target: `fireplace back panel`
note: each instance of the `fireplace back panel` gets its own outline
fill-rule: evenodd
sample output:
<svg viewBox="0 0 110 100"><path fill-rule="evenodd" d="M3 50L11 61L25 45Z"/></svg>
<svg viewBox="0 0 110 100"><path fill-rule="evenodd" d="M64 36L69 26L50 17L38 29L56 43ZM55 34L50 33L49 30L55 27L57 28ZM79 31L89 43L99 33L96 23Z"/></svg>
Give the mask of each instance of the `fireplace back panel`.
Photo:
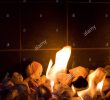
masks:
<svg viewBox="0 0 110 100"><path fill-rule="evenodd" d="M93 0L84 0L83 2L80 0L72 1L74 0L35 0L11 0L9 3L9 0L1 0L0 3L0 59L0 78L2 78L6 73L7 72L11 73L15 71L17 71L21 73L25 76L25 70L28 64L32 62L34 60L39 62L43 65L44 71L44 75L51 57L52 58L54 62L56 52L66 45L70 45L72 48L72 52L71 57L68 64L68 69L71 68L78 66L82 66L87 67L91 69L94 69L98 67L103 67L110 64L110 27L109 29L110 23L110 2L103 0L99 0L96 2Z"/></svg>

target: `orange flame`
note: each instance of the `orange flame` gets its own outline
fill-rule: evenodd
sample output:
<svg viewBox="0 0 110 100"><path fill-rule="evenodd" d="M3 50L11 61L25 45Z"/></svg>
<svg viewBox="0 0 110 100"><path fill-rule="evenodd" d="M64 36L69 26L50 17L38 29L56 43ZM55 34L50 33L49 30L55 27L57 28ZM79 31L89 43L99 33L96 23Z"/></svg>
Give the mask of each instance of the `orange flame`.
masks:
<svg viewBox="0 0 110 100"><path fill-rule="evenodd" d="M101 92L99 93L101 94L104 81L106 74L106 72L102 69L104 68L98 68L88 76L88 88L86 90L80 91L78 92L78 96L80 96L82 100L84 100L84 96L87 95L92 98L97 95L97 93Z"/></svg>
<svg viewBox="0 0 110 100"><path fill-rule="evenodd" d="M102 80L102 81L98 83L97 88L97 92L98 92L103 96L102 90L104 83L104 81L106 77L106 75L105 75Z"/></svg>
<svg viewBox="0 0 110 100"><path fill-rule="evenodd" d="M72 85L71 87L74 94L76 94L76 91L74 86Z"/></svg>
<svg viewBox="0 0 110 100"><path fill-rule="evenodd" d="M52 66L53 63L51 59L50 61L46 72L46 76L51 82L51 88L54 88L52 87L54 86L54 82L57 74L61 72L66 72L66 70L67 64L71 54L71 47L69 46L68 46L64 47L64 48L60 50L56 53L55 64ZM52 91L53 93L53 90L54 89L52 89Z"/></svg>

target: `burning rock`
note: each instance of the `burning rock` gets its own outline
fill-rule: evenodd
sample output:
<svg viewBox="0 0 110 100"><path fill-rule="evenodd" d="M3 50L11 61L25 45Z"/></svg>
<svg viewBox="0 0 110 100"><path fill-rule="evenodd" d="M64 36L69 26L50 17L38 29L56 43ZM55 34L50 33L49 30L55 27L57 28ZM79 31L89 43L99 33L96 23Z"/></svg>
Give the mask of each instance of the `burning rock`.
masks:
<svg viewBox="0 0 110 100"><path fill-rule="evenodd" d="M106 67L104 68L106 72L106 76L109 77L110 77L110 65L106 65L108 66L104 66Z"/></svg>
<svg viewBox="0 0 110 100"><path fill-rule="evenodd" d="M45 85L45 86L50 87L50 85L48 86L48 85L50 82L46 77L44 74L43 76L41 76L37 82L38 84L38 86Z"/></svg>
<svg viewBox="0 0 110 100"><path fill-rule="evenodd" d="M5 88L7 88L9 90L5 97L5 100L14 100L15 99L20 100L27 99L29 93L27 85L25 84L23 80L23 76L17 72L14 72L11 79L8 81L7 82L5 86Z"/></svg>
<svg viewBox="0 0 110 100"><path fill-rule="evenodd" d="M37 62L33 61L30 65L29 64L26 70L28 76L24 81L27 85L28 88L30 92L30 99L32 100L36 98L38 98L38 94L40 97L39 91L40 93L43 92L39 90L49 90L50 88L50 82L46 77L45 75L41 76L42 74L43 69L41 64ZM43 99L42 96L38 99L42 99L41 98L44 100L44 97ZM45 92L48 93L48 91ZM42 95L44 96L45 96L47 95Z"/></svg>
<svg viewBox="0 0 110 100"><path fill-rule="evenodd" d="M69 70L70 74L72 74L74 77L73 81L75 81L79 78L77 77L83 76L81 77L86 78L89 72L89 70L88 69L81 66L79 66L75 68Z"/></svg>
<svg viewBox="0 0 110 100"><path fill-rule="evenodd" d="M73 79L73 75L64 73L59 73L56 77L56 82L58 82L65 85L70 85Z"/></svg>
<svg viewBox="0 0 110 100"><path fill-rule="evenodd" d="M76 92L71 89L73 88L71 88L67 85L65 85L60 83L58 84L59 83L55 84L54 89L54 94L57 96L58 100L60 99L61 100L68 100L73 97L76 93Z"/></svg>
<svg viewBox="0 0 110 100"><path fill-rule="evenodd" d="M105 78L103 86L102 91L106 91L110 89L110 78Z"/></svg>
<svg viewBox="0 0 110 100"><path fill-rule="evenodd" d="M42 85L38 87L37 90L36 97L37 95L38 99L39 100L39 98L43 98L43 100L50 100L48 99L52 97L52 95L49 89L46 87Z"/></svg>
<svg viewBox="0 0 110 100"><path fill-rule="evenodd" d="M60 95L58 96L58 100L67 100L71 99L72 95L72 92L66 91L65 91Z"/></svg>
<svg viewBox="0 0 110 100"><path fill-rule="evenodd" d="M24 80L28 85L29 83L33 86L37 86L37 88L40 83L38 85L38 82L40 78L40 77L42 74L43 69L41 64L35 61L34 61L29 65L28 66L26 70L28 77ZM44 81L45 81L45 80L44 79ZM41 83L42 83L42 82L41 81Z"/></svg>
<svg viewBox="0 0 110 100"><path fill-rule="evenodd" d="M41 76L41 74L36 74L34 74L38 72L39 73L39 70L37 70L33 73L32 74L27 74L30 76L23 80L23 76L17 72L14 72L12 78L9 78L11 79L7 81L7 85L4 86L6 87L11 84L12 84L10 90L11 88L11 90L6 97L7 97L7 100L11 100L16 99L21 100L25 99L26 100L62 100L104 100L105 97L103 96L102 95L102 90L105 91L106 91L110 90L110 80L109 78L105 78L106 72L104 68L97 68L96 70L91 72L88 76L86 76L88 80L88 83L87 82L85 76L84 78L83 74L80 74L81 71L79 71L79 77L77 74L78 79L73 81L73 79L75 76L73 78L73 75L75 72L73 74L69 73L69 74L65 72L66 73L59 73L56 75L56 79L55 83L53 87L53 92L51 92L50 80L47 79L45 75ZM106 94L106 98L107 100L110 96L110 94L109 92ZM76 90L72 90L71 85L71 84L75 86L76 87L78 87L74 89ZM40 69L40 73L42 72ZM33 75L37 75L37 77L35 76ZM79 66L78 70L80 68ZM30 73L32 71L28 72ZM88 84L88 85L88 89L87 86L87 85ZM32 68L31 66L30 68ZM53 96L54 94L54 98ZM82 91L79 91L80 90Z"/></svg>
<svg viewBox="0 0 110 100"><path fill-rule="evenodd" d="M35 61L32 62L32 63L28 65L27 70L26 68L27 75L33 79L39 79L42 74L43 69L41 64Z"/></svg>
<svg viewBox="0 0 110 100"><path fill-rule="evenodd" d="M54 92L55 94L59 94L59 95L63 93L65 91L72 91L71 87L67 86L69 85L60 84L62 83L58 83L56 84L55 84L54 88Z"/></svg>
<svg viewBox="0 0 110 100"><path fill-rule="evenodd" d="M22 83L23 81L23 76L17 72L14 72L12 76L12 79L11 80L16 84Z"/></svg>

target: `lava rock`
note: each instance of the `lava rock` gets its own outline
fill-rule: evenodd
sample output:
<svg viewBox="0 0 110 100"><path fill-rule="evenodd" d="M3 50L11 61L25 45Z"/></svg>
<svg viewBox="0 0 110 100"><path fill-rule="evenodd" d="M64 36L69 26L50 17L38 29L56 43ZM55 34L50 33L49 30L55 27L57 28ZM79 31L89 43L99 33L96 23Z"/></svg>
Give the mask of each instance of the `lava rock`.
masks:
<svg viewBox="0 0 110 100"><path fill-rule="evenodd" d="M74 77L73 81L75 81L80 77L78 76L83 76L81 77L86 78L88 76L89 72L89 70L87 68L80 66L73 68L69 70L69 73L73 75Z"/></svg>
<svg viewBox="0 0 110 100"><path fill-rule="evenodd" d="M42 74L43 69L41 64L35 61L32 62L32 63L28 65L26 71L27 75L33 79L39 79Z"/></svg>
<svg viewBox="0 0 110 100"><path fill-rule="evenodd" d="M50 90L46 87L42 85L40 86L39 86L37 90L37 94L38 98L45 98L42 100L50 100L48 99L52 97Z"/></svg>

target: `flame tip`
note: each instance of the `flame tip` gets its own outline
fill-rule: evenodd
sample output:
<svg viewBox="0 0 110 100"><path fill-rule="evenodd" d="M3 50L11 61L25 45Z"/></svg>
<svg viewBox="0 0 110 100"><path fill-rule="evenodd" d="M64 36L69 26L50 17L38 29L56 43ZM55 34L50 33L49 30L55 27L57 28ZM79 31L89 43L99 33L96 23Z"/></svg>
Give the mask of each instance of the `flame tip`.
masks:
<svg viewBox="0 0 110 100"><path fill-rule="evenodd" d="M66 46L64 47L56 53L55 63L53 66L53 63L51 59L50 59L46 73L46 76L49 80L50 79L51 82L55 80L57 74L63 71L66 72L66 68L71 54L71 46ZM53 87L52 82L51 84L52 89Z"/></svg>

